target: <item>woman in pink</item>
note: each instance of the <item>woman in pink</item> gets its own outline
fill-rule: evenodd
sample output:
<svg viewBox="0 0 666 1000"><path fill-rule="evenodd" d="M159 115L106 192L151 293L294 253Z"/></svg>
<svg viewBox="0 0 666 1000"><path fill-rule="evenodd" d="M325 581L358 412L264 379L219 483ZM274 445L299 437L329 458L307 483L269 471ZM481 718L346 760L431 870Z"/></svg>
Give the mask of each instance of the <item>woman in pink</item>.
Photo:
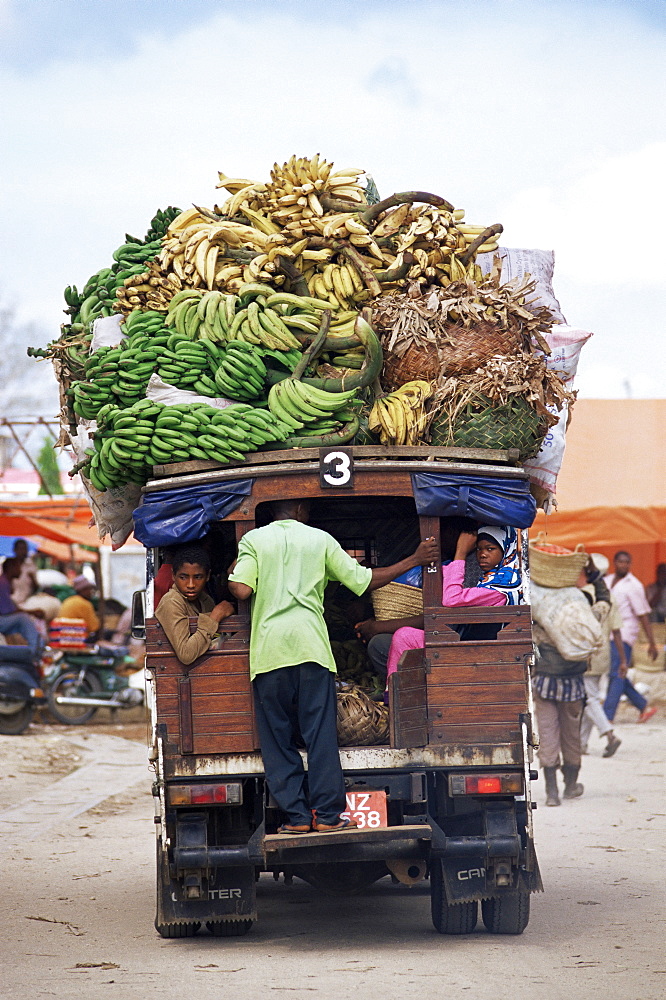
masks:
<svg viewBox="0 0 666 1000"><path fill-rule="evenodd" d="M443 584L442 605L446 607L488 607L522 603L521 575L518 566L517 534L513 527L482 526L477 533L462 531L459 537L453 561L442 566ZM409 649L424 648L425 636L423 629L411 627L401 627L394 632L387 664L387 676L394 672L403 653ZM474 548L483 576L478 586L470 588L464 588L465 559Z"/></svg>

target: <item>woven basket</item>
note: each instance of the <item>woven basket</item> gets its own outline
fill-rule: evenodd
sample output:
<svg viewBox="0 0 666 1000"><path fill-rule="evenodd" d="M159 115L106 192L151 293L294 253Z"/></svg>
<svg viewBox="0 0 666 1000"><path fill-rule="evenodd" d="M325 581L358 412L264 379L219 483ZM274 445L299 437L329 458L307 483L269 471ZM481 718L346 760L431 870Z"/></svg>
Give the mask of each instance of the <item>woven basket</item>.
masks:
<svg viewBox="0 0 666 1000"><path fill-rule="evenodd" d="M371 599L376 620L383 621L417 616L423 614L423 601L421 589L394 581L372 592Z"/></svg>
<svg viewBox="0 0 666 1000"><path fill-rule="evenodd" d="M540 533L535 540L529 542L529 557L530 575L533 582L539 586L550 588L575 587L582 568L588 563L589 555L585 552L582 544L577 545L575 551L545 542L543 533Z"/></svg>
<svg viewBox="0 0 666 1000"><path fill-rule="evenodd" d="M486 397L476 395L456 416L453 425L444 410L435 418L431 426L431 443L436 446L451 446L496 449L518 449L521 460L535 456L546 433L544 421L528 402L520 396L512 397L505 405L495 405Z"/></svg>
<svg viewBox="0 0 666 1000"><path fill-rule="evenodd" d="M519 352L521 345L520 335L514 330L505 330L493 323L483 321L470 326L446 325L446 333L451 343L440 343L440 360L442 374L449 376L466 374L475 370L495 355L509 356Z"/></svg>
<svg viewBox="0 0 666 1000"><path fill-rule="evenodd" d="M440 365L437 350L433 345L425 343L421 345L410 345L404 354L399 357L391 353L387 353L382 376L382 383L390 392L411 381L416 380L432 381L438 377L440 372Z"/></svg>
<svg viewBox="0 0 666 1000"><path fill-rule="evenodd" d="M388 706L372 701L361 688L352 683L338 682L337 701L337 727L338 745L345 746L378 745L387 743L389 736L389 721Z"/></svg>

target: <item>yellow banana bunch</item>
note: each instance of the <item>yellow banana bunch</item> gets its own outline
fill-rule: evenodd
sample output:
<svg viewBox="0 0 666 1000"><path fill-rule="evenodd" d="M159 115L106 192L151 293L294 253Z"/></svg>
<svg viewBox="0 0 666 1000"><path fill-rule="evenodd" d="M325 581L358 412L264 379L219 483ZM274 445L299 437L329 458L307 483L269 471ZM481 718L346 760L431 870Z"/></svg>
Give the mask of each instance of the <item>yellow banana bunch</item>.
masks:
<svg viewBox="0 0 666 1000"><path fill-rule="evenodd" d="M416 445L425 429L426 421L425 403L433 393L432 385L424 380L415 380L402 386L397 390L377 399L374 404L370 413L368 424L370 430L378 433L382 444L401 445Z"/></svg>
<svg viewBox="0 0 666 1000"><path fill-rule="evenodd" d="M293 156L281 166L275 163L271 172L271 180L265 185L251 184L239 189L223 207L225 214L232 214L230 209L241 207L244 198L252 211L258 211L275 225L292 234L294 238L299 239L308 234L324 235L326 208L322 201L328 198L347 201L350 205L348 213L351 218L356 204L360 210L367 205L364 188L357 181L364 172L361 168L351 168L334 172L332 163L322 160L317 153L313 158L297 158ZM228 178L221 182L229 190Z"/></svg>
<svg viewBox="0 0 666 1000"><path fill-rule="evenodd" d="M174 295L183 288L181 280L173 271L164 272L159 263L154 260L145 273L128 277L121 288L117 288L114 309L126 315L136 309L140 309L159 312L166 312Z"/></svg>

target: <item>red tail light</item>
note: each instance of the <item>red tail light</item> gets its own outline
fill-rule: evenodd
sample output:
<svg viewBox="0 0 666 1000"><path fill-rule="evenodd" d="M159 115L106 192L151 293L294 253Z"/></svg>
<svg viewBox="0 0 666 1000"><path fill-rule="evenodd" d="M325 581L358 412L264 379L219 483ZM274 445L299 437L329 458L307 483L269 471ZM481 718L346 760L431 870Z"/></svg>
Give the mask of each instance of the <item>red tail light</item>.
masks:
<svg viewBox="0 0 666 1000"><path fill-rule="evenodd" d="M172 785L168 787L169 803L173 806L183 806L213 804L242 804L242 783L217 783L215 784L198 784Z"/></svg>
<svg viewBox="0 0 666 1000"><path fill-rule="evenodd" d="M512 795L519 795L523 793L523 776L521 772L492 774L457 774L449 775L449 792L451 796L472 795L491 795L495 794Z"/></svg>

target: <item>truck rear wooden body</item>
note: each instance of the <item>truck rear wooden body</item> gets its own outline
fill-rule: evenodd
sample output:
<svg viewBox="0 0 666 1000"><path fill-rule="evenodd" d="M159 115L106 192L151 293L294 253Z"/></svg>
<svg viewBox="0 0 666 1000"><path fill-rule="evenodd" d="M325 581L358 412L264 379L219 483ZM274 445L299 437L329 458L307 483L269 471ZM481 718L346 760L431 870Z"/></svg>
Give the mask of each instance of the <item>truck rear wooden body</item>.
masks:
<svg viewBox="0 0 666 1000"><path fill-rule="evenodd" d="M476 925L480 902L483 921L491 933L521 933L528 921L530 893L542 888L532 836L531 766L533 745L529 679L533 648L529 606L455 609L442 607L441 565L423 573L425 649L406 652L390 682L390 742L385 745L340 747L349 800L364 824L360 830L291 837L275 833L281 818L266 786L255 724L249 670L249 605L240 604L237 614L223 622L220 648L208 652L187 669L177 660L159 623L153 618L149 586L146 625L148 675L152 693L157 849L157 929L165 937L188 937L205 924L214 935L244 934L257 918L257 881L262 871L300 877L326 892L353 892L389 874L408 885L430 878L433 923L441 933L469 933ZM262 521L263 505L278 498L311 498L311 524L329 531L348 551L363 553L368 563L387 565L422 537L440 537L440 516L418 516L412 474L424 471L524 483L524 473L508 453L451 449L355 447L339 450L337 459L311 448L248 456L243 466L223 467L204 462L158 468L145 493L176 491L192 486L247 482L250 486L234 510L212 527L219 557L230 563L241 535ZM495 640L463 641L451 625L494 622L501 627ZM149 578L155 571L158 552L149 553ZM383 801L386 817L371 806Z"/></svg>

